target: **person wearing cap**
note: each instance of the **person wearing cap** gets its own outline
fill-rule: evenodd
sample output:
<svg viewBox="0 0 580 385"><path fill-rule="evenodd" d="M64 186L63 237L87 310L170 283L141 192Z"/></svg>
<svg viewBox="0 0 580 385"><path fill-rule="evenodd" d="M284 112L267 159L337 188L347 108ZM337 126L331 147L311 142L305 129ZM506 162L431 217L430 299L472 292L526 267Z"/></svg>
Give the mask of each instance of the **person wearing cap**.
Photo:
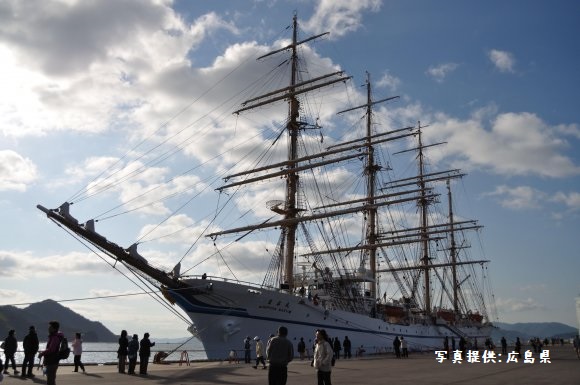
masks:
<svg viewBox="0 0 580 385"><path fill-rule="evenodd" d="M35 356L39 349L39 340L34 326L29 326L29 333L24 337L23 341L24 357L22 363L21 373L21 377L34 377L32 371L34 364Z"/></svg>
<svg viewBox="0 0 580 385"><path fill-rule="evenodd" d="M15 330L11 329L8 334L8 335L4 341L3 345L5 357L4 370L3 374L8 374L8 367L10 366L10 362L12 363L12 367L15 375L21 373L17 369L14 356L17 350L18 344L17 340L15 336Z"/></svg>
<svg viewBox="0 0 580 385"><path fill-rule="evenodd" d="M264 358L264 347L262 341L261 341L259 336L255 336L254 340L256 344L256 363L254 367L252 368L257 369L258 364L261 362L263 366L263 370L267 368Z"/></svg>

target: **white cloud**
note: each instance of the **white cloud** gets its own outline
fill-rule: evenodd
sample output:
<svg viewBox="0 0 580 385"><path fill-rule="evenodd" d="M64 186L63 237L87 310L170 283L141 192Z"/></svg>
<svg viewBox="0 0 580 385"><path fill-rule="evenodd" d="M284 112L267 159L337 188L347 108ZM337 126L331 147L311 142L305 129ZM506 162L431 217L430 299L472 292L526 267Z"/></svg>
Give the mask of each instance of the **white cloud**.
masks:
<svg viewBox="0 0 580 385"><path fill-rule="evenodd" d="M10 190L21 191L25 191L28 185L36 180L37 176L37 169L33 161L11 150L0 150L0 191L6 191Z"/></svg>
<svg viewBox="0 0 580 385"><path fill-rule="evenodd" d="M564 204L564 205L573 210L580 210L580 192L574 192L566 193L562 192L558 192L552 197L552 201Z"/></svg>
<svg viewBox="0 0 580 385"><path fill-rule="evenodd" d="M531 209L539 208L543 205L540 203L546 198L546 194L529 186L524 186L510 187L503 185L498 187L492 192L483 195L496 196L500 197L500 202L503 207L516 210Z"/></svg>
<svg viewBox="0 0 580 385"><path fill-rule="evenodd" d="M400 79L388 73L388 71L383 74L383 76L375 83L377 87L385 87L392 91L393 91L397 90L401 83Z"/></svg>
<svg viewBox="0 0 580 385"><path fill-rule="evenodd" d="M482 119L487 115L475 113L469 120L460 120L440 113L435 115L430 129L425 131L425 135L432 140L445 140L449 143L441 150L440 155L433 153L434 159L450 156L460 157L463 169L476 168L483 169L497 174L510 176L519 175L535 175L553 178L562 178L580 174L580 167L574 163L573 159L563 154L568 147L566 140L559 136L557 131L533 113L521 112L523 113L503 113L496 116L489 122Z"/></svg>
<svg viewBox="0 0 580 385"><path fill-rule="evenodd" d="M67 130L85 132L98 132L114 127L130 127L131 110L148 103L148 95L174 68L189 66L188 54L197 48L206 36L217 29L237 33L236 27L213 13L202 15L190 25L175 13L168 1L78 1L65 2L48 0L38 3L16 1L4 3L0 18L0 82L4 85L0 91L0 131L6 136L41 135L54 130Z"/></svg>
<svg viewBox="0 0 580 385"><path fill-rule="evenodd" d="M432 77L436 81L440 83L444 81L448 74L456 70L459 65L455 63L446 63L436 66L430 66L426 72L426 74Z"/></svg>
<svg viewBox="0 0 580 385"><path fill-rule="evenodd" d="M27 251L12 251L0 250L0 264L2 267L0 275L9 278L14 278L28 280L38 277L47 277L62 272L63 266L66 266L66 272L72 274L79 274L83 275L92 274L99 274L105 272L110 273L110 268L92 253L85 253L75 252L64 254L48 255L41 255Z"/></svg>
<svg viewBox="0 0 580 385"><path fill-rule="evenodd" d="M321 33L331 31L330 38L342 36L350 32L355 31L362 26L362 13L367 10L377 12L381 6L381 0L360 0L356 1L346 0L320 0L313 15L307 22L303 23L304 28L315 33Z"/></svg>
<svg viewBox="0 0 580 385"><path fill-rule="evenodd" d="M576 139L580 139L580 128L577 124L563 125L563 124L555 127L555 130L563 135L571 136L572 137Z"/></svg>
<svg viewBox="0 0 580 385"><path fill-rule="evenodd" d="M516 61L514 56L512 53L495 49L493 49L488 52L488 57L500 72L515 72L514 68Z"/></svg>

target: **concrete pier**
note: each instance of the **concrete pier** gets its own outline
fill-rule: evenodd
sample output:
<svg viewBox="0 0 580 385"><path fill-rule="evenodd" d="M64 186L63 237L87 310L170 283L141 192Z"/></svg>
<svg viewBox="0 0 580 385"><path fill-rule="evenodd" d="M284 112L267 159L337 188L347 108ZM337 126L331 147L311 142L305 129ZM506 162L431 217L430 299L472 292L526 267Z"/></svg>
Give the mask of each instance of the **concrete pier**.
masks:
<svg viewBox="0 0 580 385"><path fill-rule="evenodd" d="M505 357L496 357L496 363L486 363L480 362L455 364L448 360L441 363L437 362L435 353L413 354L407 359L396 359L392 355L372 356L338 361L332 372L332 384L337 385L343 384L354 385L362 384L433 385L445 384L494 385L517 384L544 385L580 385L580 361L570 345L562 346L549 347L549 363L541 363L539 353L533 353L534 363L523 363L523 357L518 358L518 362L505 362ZM148 376L133 376L117 373L117 369L114 365L98 366L87 366L87 374L73 373L71 366L60 366L57 375L57 385L108 385L145 384L149 385L214 384L267 384L267 370L254 369L249 365L241 363L231 363L225 362L193 362L190 366L175 364L150 364ZM316 383L315 371L307 360L291 362L288 368L288 385L303 385ZM8 384L45 383L45 379L40 372L35 370L36 377L32 379L24 379L10 375L5 376L3 385Z"/></svg>

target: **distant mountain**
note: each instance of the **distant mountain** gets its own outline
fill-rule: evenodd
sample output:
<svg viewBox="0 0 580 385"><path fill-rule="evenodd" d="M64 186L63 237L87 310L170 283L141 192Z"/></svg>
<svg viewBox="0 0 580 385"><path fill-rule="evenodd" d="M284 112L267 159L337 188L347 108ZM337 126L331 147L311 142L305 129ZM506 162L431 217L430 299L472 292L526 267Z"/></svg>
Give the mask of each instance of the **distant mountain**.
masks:
<svg viewBox="0 0 580 385"><path fill-rule="evenodd" d="M572 338L578 333L577 329L568 325L556 322L534 323L518 323L512 324L497 322L493 324L499 328L492 332L492 337L494 341L500 340L502 336L505 336L508 341L515 341L516 337L519 337L521 341L526 341L532 338L537 337L542 339L547 338L549 339L554 338L560 339L561 338L567 339Z"/></svg>
<svg viewBox="0 0 580 385"><path fill-rule="evenodd" d="M22 340L24 336L28 333L29 326L35 326L40 340L46 340L48 326L48 322L52 320L57 320L60 324L60 329L68 339L72 339L75 332L82 332L84 342L116 342L119 338L109 330L101 323L96 321L92 321L52 300L46 300L41 302L32 304L25 308L21 309L14 306L0 306L0 339L3 340L10 329L15 329L17 340Z"/></svg>

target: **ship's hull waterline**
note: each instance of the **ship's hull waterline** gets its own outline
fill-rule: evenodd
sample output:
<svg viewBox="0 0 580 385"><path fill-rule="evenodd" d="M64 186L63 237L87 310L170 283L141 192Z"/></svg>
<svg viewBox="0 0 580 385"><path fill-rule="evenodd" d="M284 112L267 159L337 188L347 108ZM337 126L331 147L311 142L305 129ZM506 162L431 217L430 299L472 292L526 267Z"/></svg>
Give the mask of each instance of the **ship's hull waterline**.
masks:
<svg viewBox="0 0 580 385"><path fill-rule="evenodd" d="M458 343L460 337L453 329L458 330L467 338L483 342L490 337L492 326L452 327L442 324L434 325L412 324L393 324L378 318L373 318L365 315L338 310L327 310L307 298L278 291L260 289L249 284L209 279L189 279L185 282L204 293L189 295L184 295L170 290L170 295L187 314L193 322L192 331L203 343L208 359L225 359L231 350L242 351L244 338L258 336L263 340L276 333L277 328L282 325L288 327L290 340L295 344L303 337L309 350L313 345L315 329L324 328L331 337L338 337L342 342L346 335L351 340L353 356L358 347L363 346L367 354L393 351L393 338L402 336L407 342L410 350L432 351L442 349L444 336L454 337Z"/></svg>

